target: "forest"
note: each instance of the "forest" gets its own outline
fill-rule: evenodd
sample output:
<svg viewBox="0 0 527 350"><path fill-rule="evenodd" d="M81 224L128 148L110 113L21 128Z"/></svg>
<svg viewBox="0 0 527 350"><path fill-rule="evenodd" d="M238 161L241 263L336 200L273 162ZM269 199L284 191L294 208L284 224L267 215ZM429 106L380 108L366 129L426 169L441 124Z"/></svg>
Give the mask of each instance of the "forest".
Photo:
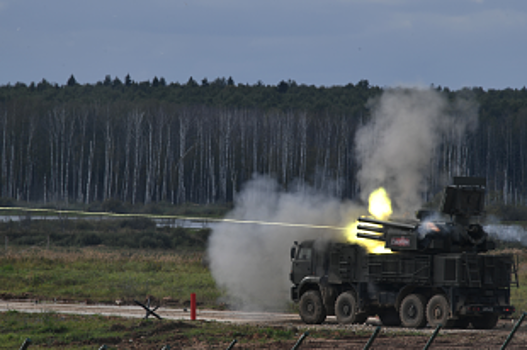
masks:
<svg viewBox="0 0 527 350"><path fill-rule="evenodd" d="M168 83L162 78L155 77L152 81L134 82L128 74L123 81L109 76L95 84L78 84L73 75L64 85L43 81L27 85L20 83L0 86L0 192L2 205L18 202L88 206L113 200L134 205L160 202L176 204L193 203L230 203L244 183L255 174L266 174L276 179L283 188L306 185L323 190L339 198L355 199L360 190L355 179L358 165L354 152L354 134L370 117L369 100L381 94L386 88L371 85L365 80L343 86L310 86L287 80L274 85L234 83L233 78L195 81L192 77L185 83ZM455 91L439 86L431 86L448 99L470 92L479 104L479 127L460 142L452 143L445 140L430 163L429 188L423 198L432 198L439 189L439 178L445 174L483 176L488 179L489 202L512 206L525 206L527 201L527 88L497 90L474 87Z"/></svg>

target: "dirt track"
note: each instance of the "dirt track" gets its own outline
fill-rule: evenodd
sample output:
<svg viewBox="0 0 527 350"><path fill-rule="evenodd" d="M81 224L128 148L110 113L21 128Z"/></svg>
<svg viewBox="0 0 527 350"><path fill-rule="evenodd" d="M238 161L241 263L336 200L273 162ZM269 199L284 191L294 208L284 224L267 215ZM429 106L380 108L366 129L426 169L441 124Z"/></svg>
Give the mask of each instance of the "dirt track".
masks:
<svg viewBox="0 0 527 350"><path fill-rule="evenodd" d="M105 305L91 305L75 303L68 304L48 302L8 301L0 300L0 311L5 311L14 310L22 312L48 312L67 313L71 314L116 316L134 318L141 318L145 316L146 312L143 308L137 305L125 305L121 306ZM209 321L215 321L239 323L275 323L300 322L299 316L294 314L254 312L228 311L202 310L197 309L197 319ZM182 309L161 307L155 312L165 319L176 320L190 320L190 313L188 309Z"/></svg>
<svg viewBox="0 0 527 350"><path fill-rule="evenodd" d="M333 317L329 317L325 324L314 326L308 326L302 323L298 315L293 314L231 311L197 310L197 319L201 320L240 323L262 324L279 327L293 327L297 329L299 334L312 329L324 329L349 331L349 336L337 339L329 339L309 338L302 344L301 349L328 349L333 348L362 349L368 340L369 336L363 334L371 334L379 323L376 319L370 318L365 325L339 325ZM516 320L501 320L495 329L487 331L481 331L472 329L462 330L442 330L430 349L499 349L507 337ZM0 301L0 311L15 310L21 312L50 312L77 314L92 314L138 318L145 317L145 310L138 306L125 305L121 306L103 305L69 304L46 302L11 301ZM383 327L372 349L422 349L432 333L434 329L426 328L418 331L409 329L393 327ZM190 312L185 309L177 309L162 307L156 311L163 319L180 320L190 320ZM520 328L507 349L527 349L527 321ZM279 342L271 344L252 344L248 348L275 349L290 349L295 340L289 342ZM199 344L181 344L181 348L210 348ZM237 345L237 349L248 347Z"/></svg>

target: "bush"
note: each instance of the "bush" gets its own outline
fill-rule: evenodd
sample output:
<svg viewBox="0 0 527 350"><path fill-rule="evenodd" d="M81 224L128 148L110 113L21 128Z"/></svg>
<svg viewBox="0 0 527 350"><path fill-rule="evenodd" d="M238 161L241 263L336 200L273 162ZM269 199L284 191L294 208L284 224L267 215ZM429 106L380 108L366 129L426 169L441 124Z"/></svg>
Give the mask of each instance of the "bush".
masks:
<svg viewBox="0 0 527 350"><path fill-rule="evenodd" d="M125 213L126 211L122 202L118 199L113 198L109 198L104 201L101 206L103 211L105 212L118 213Z"/></svg>
<svg viewBox="0 0 527 350"><path fill-rule="evenodd" d="M89 233L87 234L82 234L78 237L77 241L80 246L89 246L98 245L102 243L102 240L97 234L93 233Z"/></svg>
<svg viewBox="0 0 527 350"><path fill-rule="evenodd" d="M161 204L154 202L148 204L143 207L142 212L145 213L157 215L160 215L164 213L164 209Z"/></svg>
<svg viewBox="0 0 527 350"><path fill-rule="evenodd" d="M102 211L102 207L100 202L96 201L92 202L91 202L86 209L89 212L98 212Z"/></svg>
<svg viewBox="0 0 527 350"><path fill-rule="evenodd" d="M159 246L159 242L155 238L147 236L143 237L142 237L139 242L139 247L142 248L158 248Z"/></svg>
<svg viewBox="0 0 527 350"><path fill-rule="evenodd" d="M14 200L13 198L5 197L0 197L0 206L5 207L10 207L14 206Z"/></svg>
<svg viewBox="0 0 527 350"><path fill-rule="evenodd" d="M178 227L171 231L172 241L172 246L175 248L187 248L191 247L200 248L205 248L208 238L210 235L211 230L207 228L198 230L197 231L183 228L182 227Z"/></svg>
<svg viewBox="0 0 527 350"><path fill-rule="evenodd" d="M22 236L15 238L9 237L9 242L12 243L19 245L35 245L41 242L37 242L39 241L39 237L37 236Z"/></svg>
<svg viewBox="0 0 527 350"><path fill-rule="evenodd" d="M135 230L156 229L156 222L148 218L142 217L136 217L138 218L128 219L121 221L121 228L129 228Z"/></svg>
<svg viewBox="0 0 527 350"><path fill-rule="evenodd" d="M74 229L84 231L92 231L96 228L95 227L94 223L93 223L88 220L77 220Z"/></svg>
<svg viewBox="0 0 527 350"><path fill-rule="evenodd" d="M35 245L46 246L49 237L51 245L66 247L79 247L99 245L104 245L110 247L117 247L141 249L184 249L201 250L205 249L211 230L206 228L197 230L195 229L163 227L158 228L153 220L146 218L133 218L135 219L117 220L113 219L101 220L33 220L25 225L19 221L0 223L0 234L9 237L9 244L29 246Z"/></svg>

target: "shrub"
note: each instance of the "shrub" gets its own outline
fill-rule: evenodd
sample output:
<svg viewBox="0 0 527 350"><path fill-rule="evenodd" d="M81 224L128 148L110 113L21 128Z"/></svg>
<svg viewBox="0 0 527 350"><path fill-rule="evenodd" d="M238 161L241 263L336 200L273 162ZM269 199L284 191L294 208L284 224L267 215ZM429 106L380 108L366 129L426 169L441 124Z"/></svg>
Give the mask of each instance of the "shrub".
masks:
<svg viewBox="0 0 527 350"><path fill-rule="evenodd" d="M155 228L156 226L156 222L148 218L142 217L136 217L138 218L128 219L121 221L121 228L128 228L136 230L143 230Z"/></svg>
<svg viewBox="0 0 527 350"><path fill-rule="evenodd" d="M116 247L142 249L183 249L204 250L211 230L207 228L198 230L179 227L174 228L168 227L157 227L155 222L147 218L134 218L136 219L116 220L32 220L28 226L19 221L0 223L0 234L9 238L9 244L28 246L36 245L47 246L48 238L51 245L66 247L81 247L99 245L104 245L110 247Z"/></svg>
<svg viewBox="0 0 527 350"><path fill-rule="evenodd" d="M77 220L76 222L75 229L83 231L93 230L95 229L95 225L91 222L88 220Z"/></svg>
<svg viewBox="0 0 527 350"><path fill-rule="evenodd" d="M126 212L122 202L118 199L114 198L109 198L104 201L101 206L103 211L107 212L116 213L124 213Z"/></svg>
<svg viewBox="0 0 527 350"><path fill-rule="evenodd" d="M14 204L14 200L13 198L5 197L0 197L0 206L5 207L12 207Z"/></svg>
<svg viewBox="0 0 527 350"><path fill-rule="evenodd" d="M80 246L89 246L98 245L102 243L102 240L97 234L93 233L89 233L87 234L80 234L78 237L77 241Z"/></svg>

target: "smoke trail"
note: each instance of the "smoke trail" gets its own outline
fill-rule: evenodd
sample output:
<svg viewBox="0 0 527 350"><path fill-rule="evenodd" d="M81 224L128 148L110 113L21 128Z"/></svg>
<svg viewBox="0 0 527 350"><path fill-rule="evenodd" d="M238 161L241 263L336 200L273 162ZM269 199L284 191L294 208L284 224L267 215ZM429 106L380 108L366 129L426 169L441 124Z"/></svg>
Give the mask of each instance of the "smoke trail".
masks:
<svg viewBox="0 0 527 350"><path fill-rule="evenodd" d="M421 203L421 193L426 190L426 176L430 168L435 149L439 146L444 138L449 138L451 142L459 142L468 130L475 127L477 123L477 106L469 96L463 96L453 103L449 103L440 93L431 89L408 89L398 88L385 91L382 96L369 102L372 112L371 120L357 131L355 142L358 162L361 166L357 176L361 189L361 199L365 201L370 193L380 186L385 187L393 200L396 208L403 212L416 210Z"/></svg>
<svg viewBox="0 0 527 350"><path fill-rule="evenodd" d="M267 310L283 309L288 304L291 284L288 277L291 266L289 251L293 242L322 237L327 239L342 240L344 236L341 231L276 226L254 225L240 225L225 223L217 224L209 241L208 252L211 272L219 287L223 289L229 297L228 303L234 307L248 310L252 309ZM302 191L281 192L276 181L266 176L256 176L244 186L235 201L235 208L227 217L239 220L254 220L321 225L344 226L357 217L359 213L350 203L342 203L341 201L310 189Z"/></svg>
<svg viewBox="0 0 527 350"><path fill-rule="evenodd" d="M484 225L484 229L492 238L506 242L515 242L520 243L524 246L527 246L527 231L522 226L514 225L488 224L490 225Z"/></svg>

